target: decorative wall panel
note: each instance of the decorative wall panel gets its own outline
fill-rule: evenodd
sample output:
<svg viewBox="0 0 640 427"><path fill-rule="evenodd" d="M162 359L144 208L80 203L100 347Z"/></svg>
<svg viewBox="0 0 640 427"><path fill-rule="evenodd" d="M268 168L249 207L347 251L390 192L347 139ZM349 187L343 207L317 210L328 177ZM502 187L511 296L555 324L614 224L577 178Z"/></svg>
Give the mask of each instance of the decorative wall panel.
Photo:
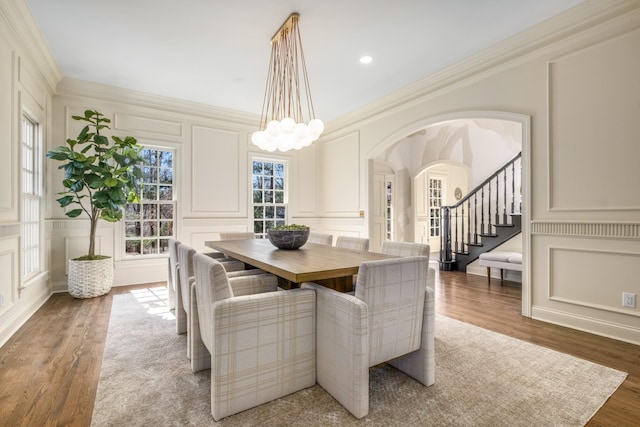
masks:
<svg viewBox="0 0 640 427"><path fill-rule="evenodd" d="M41 86L38 82L38 80L34 75L32 69L23 57L18 59L18 80L22 88L26 90L42 109L46 109L47 95L46 91Z"/></svg>
<svg viewBox="0 0 640 427"><path fill-rule="evenodd" d="M2 247L0 251L0 315L9 310L15 303L15 293L12 284L16 283L17 275L17 255L14 250Z"/></svg>
<svg viewBox="0 0 640 427"><path fill-rule="evenodd" d="M322 180L323 184L324 208L325 213L356 215L360 208L360 167L359 144L359 133L353 133L334 140L323 145Z"/></svg>
<svg viewBox="0 0 640 427"><path fill-rule="evenodd" d="M239 134L234 132L195 126L193 130L192 155L190 160L191 168L191 186L192 190L191 211L199 213L216 213L237 214L240 210L240 197L247 197L247 194L239 195L239 187L240 171L245 171L246 167L240 167L239 142Z"/></svg>
<svg viewBox="0 0 640 427"><path fill-rule="evenodd" d="M9 46L5 44L4 39L0 36L0 123L5 124L0 127L0 149L4 154L0 159L0 194L0 220L17 220L18 216L17 208L16 204L17 200L17 172L16 168L17 150L17 145L13 143L12 126L9 125L15 122L12 107L14 101L13 84L13 53Z"/></svg>
<svg viewBox="0 0 640 427"><path fill-rule="evenodd" d="M316 199L319 193L317 161L320 149L316 143L298 152L298 161L297 174L294 178L295 182L297 206L299 213L307 213L316 214L318 210ZM293 180L290 179L290 186Z"/></svg>
<svg viewBox="0 0 640 427"><path fill-rule="evenodd" d="M630 292L640 296L640 253L633 253L617 251L594 250L566 247L549 247L549 299L582 306L604 309L640 316L640 310L637 306L633 308L622 307L621 300L623 292ZM585 292L585 283L597 283L599 286L590 286L589 292Z"/></svg>
<svg viewBox="0 0 640 427"><path fill-rule="evenodd" d="M638 122L640 91L640 56L636 48L640 43L640 29L621 36L608 40L557 59L549 63L549 155L550 159L549 206L552 210L606 211L640 209L640 191L625 191L630 187L624 183L640 183L640 169L637 164L640 157L637 128L628 124Z"/></svg>
<svg viewBox="0 0 640 427"><path fill-rule="evenodd" d="M113 128L119 130L129 130L133 131L155 133L153 134L175 137L182 137L182 124L178 122L147 117L138 116L129 114L124 114L116 113Z"/></svg>

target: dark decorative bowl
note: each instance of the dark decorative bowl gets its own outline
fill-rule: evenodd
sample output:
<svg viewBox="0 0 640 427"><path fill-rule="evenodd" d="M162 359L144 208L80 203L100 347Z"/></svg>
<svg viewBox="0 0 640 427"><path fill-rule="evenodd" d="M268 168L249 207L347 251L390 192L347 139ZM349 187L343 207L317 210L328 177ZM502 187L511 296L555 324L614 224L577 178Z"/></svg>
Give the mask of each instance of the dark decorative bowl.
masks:
<svg viewBox="0 0 640 427"><path fill-rule="evenodd" d="M298 249L306 243L309 236L309 229L305 230L268 230L268 238L271 243L279 249L292 250Z"/></svg>

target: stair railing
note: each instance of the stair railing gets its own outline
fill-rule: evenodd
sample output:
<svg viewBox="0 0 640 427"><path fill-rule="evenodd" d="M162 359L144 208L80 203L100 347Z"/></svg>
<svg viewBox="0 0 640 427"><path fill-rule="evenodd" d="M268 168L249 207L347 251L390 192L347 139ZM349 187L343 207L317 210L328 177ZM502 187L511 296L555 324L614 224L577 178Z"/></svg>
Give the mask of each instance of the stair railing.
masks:
<svg viewBox="0 0 640 427"><path fill-rule="evenodd" d="M440 256L440 266L442 270L449 271L453 269L456 253L468 253L469 245L482 245L482 235L494 235L496 225L511 224L511 214L519 214L521 210L521 152L520 152L465 196L453 206L442 206L441 211Z"/></svg>

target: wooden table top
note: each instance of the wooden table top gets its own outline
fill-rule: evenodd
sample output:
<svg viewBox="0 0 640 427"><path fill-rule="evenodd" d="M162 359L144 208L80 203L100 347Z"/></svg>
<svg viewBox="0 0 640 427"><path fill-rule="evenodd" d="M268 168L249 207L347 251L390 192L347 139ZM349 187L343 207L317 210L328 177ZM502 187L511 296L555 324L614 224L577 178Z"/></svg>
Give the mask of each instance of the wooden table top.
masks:
<svg viewBox="0 0 640 427"><path fill-rule="evenodd" d="M290 281L294 283L298 283L351 276L357 273L360 265L363 261L380 260L396 257L372 252L358 252L327 245L308 243L296 250L282 250L275 247L266 239L252 239L245 240L206 241L206 246L215 249L255 267L259 268Z"/></svg>

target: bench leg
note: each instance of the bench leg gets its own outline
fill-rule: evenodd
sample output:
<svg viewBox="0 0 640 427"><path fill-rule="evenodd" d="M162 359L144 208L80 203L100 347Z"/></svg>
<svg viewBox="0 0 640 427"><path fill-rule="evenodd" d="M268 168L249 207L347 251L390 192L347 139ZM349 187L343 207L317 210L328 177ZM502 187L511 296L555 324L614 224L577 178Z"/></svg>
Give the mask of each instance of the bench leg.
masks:
<svg viewBox="0 0 640 427"><path fill-rule="evenodd" d="M500 269L500 274L501 280L500 278L501 282L501 286L503 285L504 275L504 269Z"/></svg>
<svg viewBox="0 0 640 427"><path fill-rule="evenodd" d="M488 284L490 284L491 278L491 268L487 266L486 268L487 270L487 276Z"/></svg>

